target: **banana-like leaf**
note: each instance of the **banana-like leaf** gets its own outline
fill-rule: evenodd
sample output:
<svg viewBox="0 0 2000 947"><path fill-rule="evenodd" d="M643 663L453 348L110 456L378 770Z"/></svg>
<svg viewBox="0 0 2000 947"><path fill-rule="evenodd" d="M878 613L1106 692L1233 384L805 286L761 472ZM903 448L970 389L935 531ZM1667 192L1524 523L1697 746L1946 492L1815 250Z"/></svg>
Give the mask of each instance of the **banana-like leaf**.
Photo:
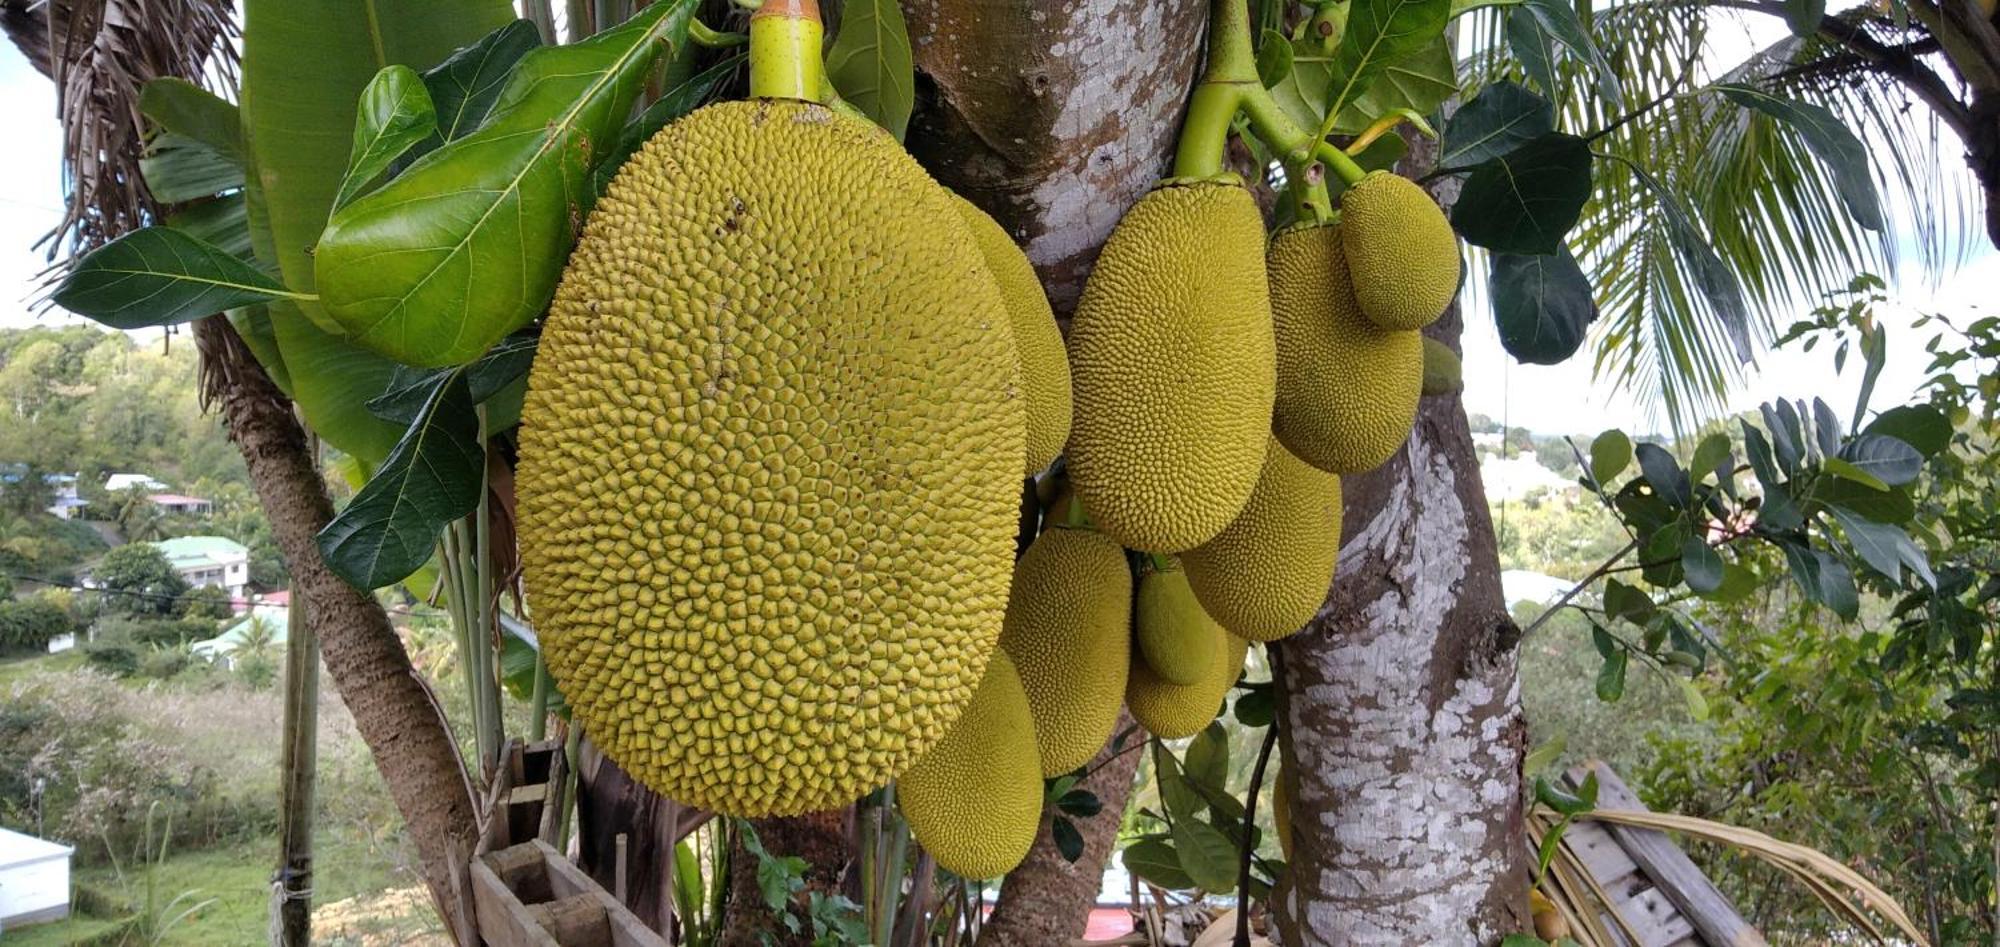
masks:
<svg viewBox="0 0 2000 947"><path fill-rule="evenodd" d="M141 113L166 130L204 144L241 169L245 159L240 114L236 105L193 83L177 77L164 77L148 81L142 88L139 103Z"/></svg>
<svg viewBox="0 0 2000 947"><path fill-rule="evenodd" d="M506 0L432 0L422 3L375 4L371 16L360 16L349 0L244 0L242 122L257 180L250 200L253 238L268 248L288 287L310 292L314 285L312 254L345 171L360 93L382 67L397 63L425 69L515 18ZM369 415L363 404L385 388L395 364L339 337L316 302L272 304L272 328L291 381L291 391L313 428L330 444L371 464L380 463L402 431Z"/></svg>
<svg viewBox="0 0 2000 947"><path fill-rule="evenodd" d="M200 141L172 132L166 132L153 137L140 161L141 174L151 195L160 203L173 204L195 201L242 187L245 181L243 170L229 157Z"/></svg>
<svg viewBox="0 0 2000 947"><path fill-rule="evenodd" d="M695 0L674 0L646 8L625 25L576 45L540 48L522 58L483 127L426 155L389 183L337 212L319 240L314 265L323 306L357 343L407 364L430 367L463 364L541 313L553 293L589 193L590 169L601 143L613 141L661 49L683 43Z"/></svg>
<svg viewBox="0 0 2000 947"><path fill-rule="evenodd" d="M154 226L134 231L80 259L51 297L60 307L117 329L131 329L180 323L237 307L292 295L281 284L244 261L194 237L168 227Z"/></svg>

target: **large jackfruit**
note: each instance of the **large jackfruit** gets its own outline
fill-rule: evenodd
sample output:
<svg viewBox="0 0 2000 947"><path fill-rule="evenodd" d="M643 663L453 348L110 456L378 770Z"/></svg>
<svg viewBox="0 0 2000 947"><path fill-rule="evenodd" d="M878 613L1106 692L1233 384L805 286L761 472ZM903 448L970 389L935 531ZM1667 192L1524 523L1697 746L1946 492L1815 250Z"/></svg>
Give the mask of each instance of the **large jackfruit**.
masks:
<svg viewBox="0 0 2000 947"><path fill-rule="evenodd" d="M1094 530L1057 527L1040 534L1017 562L1000 644L1018 669L1032 709L1043 775L1056 776L1085 764L1107 741L1116 722L1130 655L1132 583L1124 552L1113 540Z"/></svg>
<svg viewBox="0 0 2000 947"><path fill-rule="evenodd" d="M1185 685L1200 682L1225 655L1222 627L1201 608L1177 559L1167 556L1166 567L1147 572L1139 580L1134 624L1136 642L1147 666L1168 683Z"/></svg>
<svg viewBox="0 0 2000 947"><path fill-rule="evenodd" d="M1195 596L1207 613L1237 636L1256 641L1272 641L1292 634L1313 618L1326 598L1335 569L1341 540L1342 502L1340 478L1310 466L1273 442L1259 483L1239 518L1209 543L1181 555L1181 563Z"/></svg>
<svg viewBox="0 0 2000 947"><path fill-rule="evenodd" d="M1352 293L1339 234L1346 224L1291 228L1274 238L1269 257L1272 309L1276 331L1278 386L1272 428L1285 448L1312 465L1332 473L1357 473L1378 466L1402 446L1412 427L1424 377L1421 335L1413 330L1383 330L1363 318Z"/></svg>
<svg viewBox="0 0 2000 947"><path fill-rule="evenodd" d="M995 653L973 698L952 729L896 781L896 798L915 838L945 868L965 878L981 879L1001 875L1015 867L1030 849L1038 831L1043 801L1043 785L1031 715L1019 675L1006 653Z"/></svg>
<svg viewBox="0 0 2000 947"><path fill-rule="evenodd" d="M1395 330L1422 329L1441 315L1456 294L1461 277L1460 260L1455 234L1441 209L1419 185L1388 171L1374 171L1341 196L1341 233L1354 289L1362 313L1378 327Z"/></svg>
<svg viewBox="0 0 2000 947"><path fill-rule="evenodd" d="M1274 355L1268 291L1263 274L1264 224L1254 201L1240 185L1201 182L1161 185L1129 210L1107 241L1084 290L1071 328L1070 347L1076 405L1068 456L1070 478L1096 525L1125 546L1149 552L1176 552L1199 545L1226 526L1247 499L1262 463L1273 399Z"/></svg>
<svg viewBox="0 0 2000 947"><path fill-rule="evenodd" d="M978 245L1006 303L1021 368L1021 384L1027 419L1027 474L1033 474L1049 466L1061 452L1071 430L1072 383L1062 335L1032 264L1001 226L977 206L954 194L952 200Z"/></svg>
<svg viewBox="0 0 2000 947"><path fill-rule="evenodd" d="M899 775L947 732L971 697L1001 631L1013 555L1025 430L1004 303L964 228L933 226L956 213L944 191L880 129L809 103L762 100L713 105L669 125L625 165L590 217L549 312L523 413L517 511L529 599L555 680L591 738L640 782L682 803L742 817L791 814L840 806Z"/></svg>
<svg viewBox="0 0 2000 947"><path fill-rule="evenodd" d="M1226 632L1223 659L1216 663L1207 677L1192 685L1176 685L1163 680L1135 654L1126 689L1126 702L1135 720L1156 736L1166 739L1188 738L1204 729L1215 717L1228 691L1240 675L1249 642Z"/></svg>

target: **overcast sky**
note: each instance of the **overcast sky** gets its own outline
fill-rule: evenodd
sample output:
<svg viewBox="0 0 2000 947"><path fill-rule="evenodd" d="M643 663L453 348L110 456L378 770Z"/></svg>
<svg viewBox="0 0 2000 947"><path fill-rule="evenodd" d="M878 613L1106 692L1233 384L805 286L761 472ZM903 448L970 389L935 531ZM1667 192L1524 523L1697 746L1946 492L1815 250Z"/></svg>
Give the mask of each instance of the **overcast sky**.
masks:
<svg viewBox="0 0 2000 947"><path fill-rule="evenodd" d="M80 321L58 312L36 315L29 308L45 258L32 245L60 219L60 132L51 85L10 45L0 44L0 128L7 128L7 141L0 148L0 327ZM1589 345L1566 363L1552 367L1517 365L1501 349L1490 313L1476 297L1466 314L1465 367L1467 410L1541 432L1590 434L1615 425L1635 433L1650 430L1657 415L1604 384L1593 384ZM1894 274L1889 296L1895 303L1878 314L1891 333L1889 364L1877 388L1874 404L1883 408L1904 401L1922 377L1927 358L1919 348L1930 332L1908 332L1908 323L1920 313L1944 313L1962 324L1979 315L1996 313L1996 288L2000 288L2000 256L1978 240L1978 249L1967 265L1940 276L1916 271ZM1827 348L1811 353L1764 353L1749 383L1730 400L1732 408L1747 408L1779 396L1821 395L1845 413L1859 384L1855 371L1835 381ZM1718 24L1712 35L1723 37L1716 61L1731 62L1749 50L1778 38L1780 27L1769 17ZM1803 313L1780 312L1771 319L1781 329Z"/></svg>

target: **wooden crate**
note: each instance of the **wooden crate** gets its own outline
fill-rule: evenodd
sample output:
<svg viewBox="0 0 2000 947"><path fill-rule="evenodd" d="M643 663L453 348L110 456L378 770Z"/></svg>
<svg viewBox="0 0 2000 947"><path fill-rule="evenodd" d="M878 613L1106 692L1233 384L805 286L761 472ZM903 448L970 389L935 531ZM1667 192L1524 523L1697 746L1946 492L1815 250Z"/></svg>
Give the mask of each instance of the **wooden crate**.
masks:
<svg viewBox="0 0 2000 947"><path fill-rule="evenodd" d="M479 856L471 867L473 899L481 940L490 947L666 947L665 941L547 843L538 838Z"/></svg>

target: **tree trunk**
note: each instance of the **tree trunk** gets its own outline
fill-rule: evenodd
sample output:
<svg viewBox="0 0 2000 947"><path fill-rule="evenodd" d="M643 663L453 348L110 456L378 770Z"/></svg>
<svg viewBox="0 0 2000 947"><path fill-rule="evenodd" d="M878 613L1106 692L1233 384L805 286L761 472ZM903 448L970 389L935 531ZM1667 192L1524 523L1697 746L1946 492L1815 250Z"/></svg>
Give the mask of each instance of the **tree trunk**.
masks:
<svg viewBox="0 0 2000 947"><path fill-rule="evenodd" d="M753 820L751 824L766 852L774 857L798 856L806 862L805 888L796 895L793 903L802 908L808 893L838 894L851 859L854 811L851 807L790 817ZM780 925L776 914L768 909L758 881L758 860L737 835L732 837L726 923L720 939L721 947L786 947L811 945L811 926L801 923L802 933L792 935Z"/></svg>
<svg viewBox="0 0 2000 947"><path fill-rule="evenodd" d="M1039 947L1063 943L1081 935L1100 889L1102 874L1111 857L1124 806L1148 737L1143 730L1135 729L1115 752L1108 743L1087 765L1095 771L1077 786L1095 793L1106 806L1094 817L1073 820L1086 841L1083 855L1073 864L1056 849L1050 830L1050 813L1045 813L1036 842L1024 862L1004 878L995 908L982 931L979 947ZM1114 734L1136 726L1127 712L1121 711Z"/></svg>
<svg viewBox="0 0 2000 947"><path fill-rule="evenodd" d="M1504 606L1495 539L1461 398L1451 395L1422 399L1413 433L1402 451L1375 471L1343 478L1345 539L1329 600L1313 624L1282 643L1284 675L1279 691L1294 846L1288 888L1275 904L1286 947L1362 944L1488 945L1530 927L1520 770L1526 737L1515 673L1519 632ZM1457 305L1426 332L1457 350L1463 322ZM1418 170L1432 164L1435 146L1414 140L1408 160Z"/></svg>
<svg viewBox="0 0 2000 947"><path fill-rule="evenodd" d="M1126 209L1167 172L1186 97L1195 76L1207 10L1204 0L905 0L919 77L919 99L907 146L941 182L987 210L1022 244L1038 271L1059 319L1065 326L1098 250ZM1006 878L981 943L1046 947L1082 933L1132 785L1138 754L1129 752L1084 783L1104 802L1103 814L1077 822L1086 842L1085 855L1072 865L1056 851L1045 826L1024 863Z"/></svg>
<svg viewBox="0 0 2000 947"><path fill-rule="evenodd" d="M384 610L370 593L355 589L325 567L316 544L316 533L332 518L333 508L290 405L223 317L210 317L195 323L207 399L222 409L231 437L235 441L322 648L323 659L402 816L419 855L419 869L443 920L462 944L471 944L469 900L458 879L476 839L474 792L440 704L417 673Z"/></svg>
<svg viewBox="0 0 2000 947"><path fill-rule="evenodd" d="M278 889L281 947L310 947L313 855L319 692L319 648L304 601L289 602L282 724L283 747L280 769L280 802L281 826Z"/></svg>

